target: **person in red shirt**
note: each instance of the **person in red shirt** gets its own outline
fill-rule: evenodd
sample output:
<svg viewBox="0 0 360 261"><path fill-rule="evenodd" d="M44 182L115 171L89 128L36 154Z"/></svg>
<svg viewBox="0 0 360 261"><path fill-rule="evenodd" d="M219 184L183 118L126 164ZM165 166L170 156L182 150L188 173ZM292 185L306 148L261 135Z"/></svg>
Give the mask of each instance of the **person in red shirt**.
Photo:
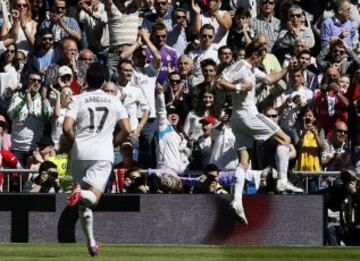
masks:
<svg viewBox="0 0 360 261"><path fill-rule="evenodd" d="M4 150L0 150L0 168L4 169L8 168L15 169L20 169L21 165L12 152ZM15 173L10 176L11 178L11 183L10 181L11 186L17 185L20 177L19 174ZM4 178L5 174L0 172L0 192L3 192ZM8 188L8 192L9 191L13 189Z"/></svg>

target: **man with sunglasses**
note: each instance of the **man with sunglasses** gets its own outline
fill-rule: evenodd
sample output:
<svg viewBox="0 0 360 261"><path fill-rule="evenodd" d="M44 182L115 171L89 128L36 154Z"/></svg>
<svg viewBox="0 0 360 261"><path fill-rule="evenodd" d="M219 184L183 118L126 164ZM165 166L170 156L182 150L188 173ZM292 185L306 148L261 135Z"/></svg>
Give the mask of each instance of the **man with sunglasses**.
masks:
<svg viewBox="0 0 360 261"><path fill-rule="evenodd" d="M339 171L345 168L350 167L351 159L351 150L349 141L348 136L348 127L346 123L342 121L337 121L334 125L333 131L329 138L325 139L325 148L321 154L321 163L326 171Z"/></svg>
<svg viewBox="0 0 360 261"><path fill-rule="evenodd" d="M187 11L183 9L179 8L176 8L172 13L172 28L169 30L167 39L167 43L168 45L176 50L178 54L183 54L187 46L187 35L190 33L188 29Z"/></svg>
<svg viewBox="0 0 360 261"><path fill-rule="evenodd" d="M53 4L53 8L52 12L50 16L50 20L44 20L40 26L40 29L48 28L52 31L54 38L54 44L66 37L70 37L74 39L80 43L81 35L80 28L77 21L73 18L65 16L66 10L66 0L55 0Z"/></svg>
<svg viewBox="0 0 360 261"><path fill-rule="evenodd" d="M260 14L256 18L252 19L251 24L250 22L251 27L254 31L255 35L258 35L259 33L267 35L268 40L267 44L269 52L271 52L272 48L276 41L278 37L281 27L281 22L278 18L274 17L274 12L276 1L274 0L262 0L260 3Z"/></svg>
<svg viewBox="0 0 360 261"><path fill-rule="evenodd" d="M142 28L146 29L151 32L153 26L157 23L161 22L165 25L167 30L170 31L172 28L172 7L168 0L155 0L154 3L154 7L156 11L156 13L144 19L142 24Z"/></svg>
<svg viewBox="0 0 360 261"><path fill-rule="evenodd" d="M348 74L352 75L357 69L360 65L360 59L346 43L340 39L332 39L330 43L321 50L316 59L317 67L320 72L323 72L332 67L336 68L343 74Z"/></svg>
<svg viewBox="0 0 360 261"><path fill-rule="evenodd" d="M12 131L11 135L12 143L12 151L23 166L26 166L26 161L31 151L33 151L36 147L37 142L41 139L46 122L49 121L52 114L52 109L46 95L46 91L42 87L42 79L40 73L34 71L29 74L27 78L26 85L23 89L15 94L8 110L8 116L11 121L12 119Z"/></svg>
<svg viewBox="0 0 360 261"><path fill-rule="evenodd" d="M26 63L22 72L21 79L22 77L22 83L26 79L29 73L34 70L38 71L43 72L54 62L56 57L53 46L53 35L51 30L47 29L42 29L36 33L35 37L39 47L35 49L34 52L30 53L27 59L27 63Z"/></svg>

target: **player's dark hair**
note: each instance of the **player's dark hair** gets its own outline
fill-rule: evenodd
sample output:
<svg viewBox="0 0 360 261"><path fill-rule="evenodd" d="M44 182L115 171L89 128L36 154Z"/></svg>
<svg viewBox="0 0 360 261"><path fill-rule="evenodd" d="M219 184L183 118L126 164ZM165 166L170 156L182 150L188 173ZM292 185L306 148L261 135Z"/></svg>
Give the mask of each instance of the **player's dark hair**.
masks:
<svg viewBox="0 0 360 261"><path fill-rule="evenodd" d="M94 63L89 66L89 67L86 74L86 82L88 83L89 89L99 89L105 81L106 80L107 72L106 68L102 65L97 63Z"/></svg>
<svg viewBox="0 0 360 261"><path fill-rule="evenodd" d="M39 168L39 173L44 172L42 171L46 171L51 168L55 168L56 170L57 166L55 163L54 163L50 161L45 161L42 163L41 164Z"/></svg>
<svg viewBox="0 0 360 261"><path fill-rule="evenodd" d="M208 164L204 169L205 174L210 173L208 172L216 171L218 173L219 171L219 167L218 169L217 165L213 164Z"/></svg>
<svg viewBox="0 0 360 261"><path fill-rule="evenodd" d="M210 58L209 58L202 60L200 63L200 64L202 71L205 67L209 66L213 66L215 69L216 72L217 70L217 66L216 62L212 59Z"/></svg>
<svg viewBox="0 0 360 261"><path fill-rule="evenodd" d="M251 57L254 53L258 55L258 56L262 56L265 51L266 53L266 48L261 44L257 42L251 42L245 49L245 58L247 58Z"/></svg>

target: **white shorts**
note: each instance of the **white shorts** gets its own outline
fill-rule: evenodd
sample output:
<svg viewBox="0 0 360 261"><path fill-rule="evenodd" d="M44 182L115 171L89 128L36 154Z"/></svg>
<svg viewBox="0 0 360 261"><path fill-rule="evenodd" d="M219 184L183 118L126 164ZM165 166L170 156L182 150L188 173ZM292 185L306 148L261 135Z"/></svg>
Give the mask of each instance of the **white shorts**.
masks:
<svg viewBox="0 0 360 261"><path fill-rule="evenodd" d="M75 183L79 183L84 182L90 185L103 192L105 189L109 178L112 171L112 163L109 161L82 160L71 160L71 172Z"/></svg>
<svg viewBox="0 0 360 261"><path fill-rule="evenodd" d="M235 149L241 150L249 148L252 148L254 140L266 141L271 137L278 131L280 130L280 127L276 124L269 118L262 114L257 114L256 116L250 117L245 118L231 119L231 125L233 132L235 136Z"/></svg>

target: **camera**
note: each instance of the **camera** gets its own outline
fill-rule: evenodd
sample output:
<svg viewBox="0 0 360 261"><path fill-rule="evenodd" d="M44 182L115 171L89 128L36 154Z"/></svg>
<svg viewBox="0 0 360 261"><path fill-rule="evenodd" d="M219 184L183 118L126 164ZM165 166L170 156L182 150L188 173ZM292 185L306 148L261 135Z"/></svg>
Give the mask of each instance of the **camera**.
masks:
<svg viewBox="0 0 360 261"><path fill-rule="evenodd" d="M58 177L58 172L53 171L49 171L48 173L49 177L49 179L57 179Z"/></svg>

